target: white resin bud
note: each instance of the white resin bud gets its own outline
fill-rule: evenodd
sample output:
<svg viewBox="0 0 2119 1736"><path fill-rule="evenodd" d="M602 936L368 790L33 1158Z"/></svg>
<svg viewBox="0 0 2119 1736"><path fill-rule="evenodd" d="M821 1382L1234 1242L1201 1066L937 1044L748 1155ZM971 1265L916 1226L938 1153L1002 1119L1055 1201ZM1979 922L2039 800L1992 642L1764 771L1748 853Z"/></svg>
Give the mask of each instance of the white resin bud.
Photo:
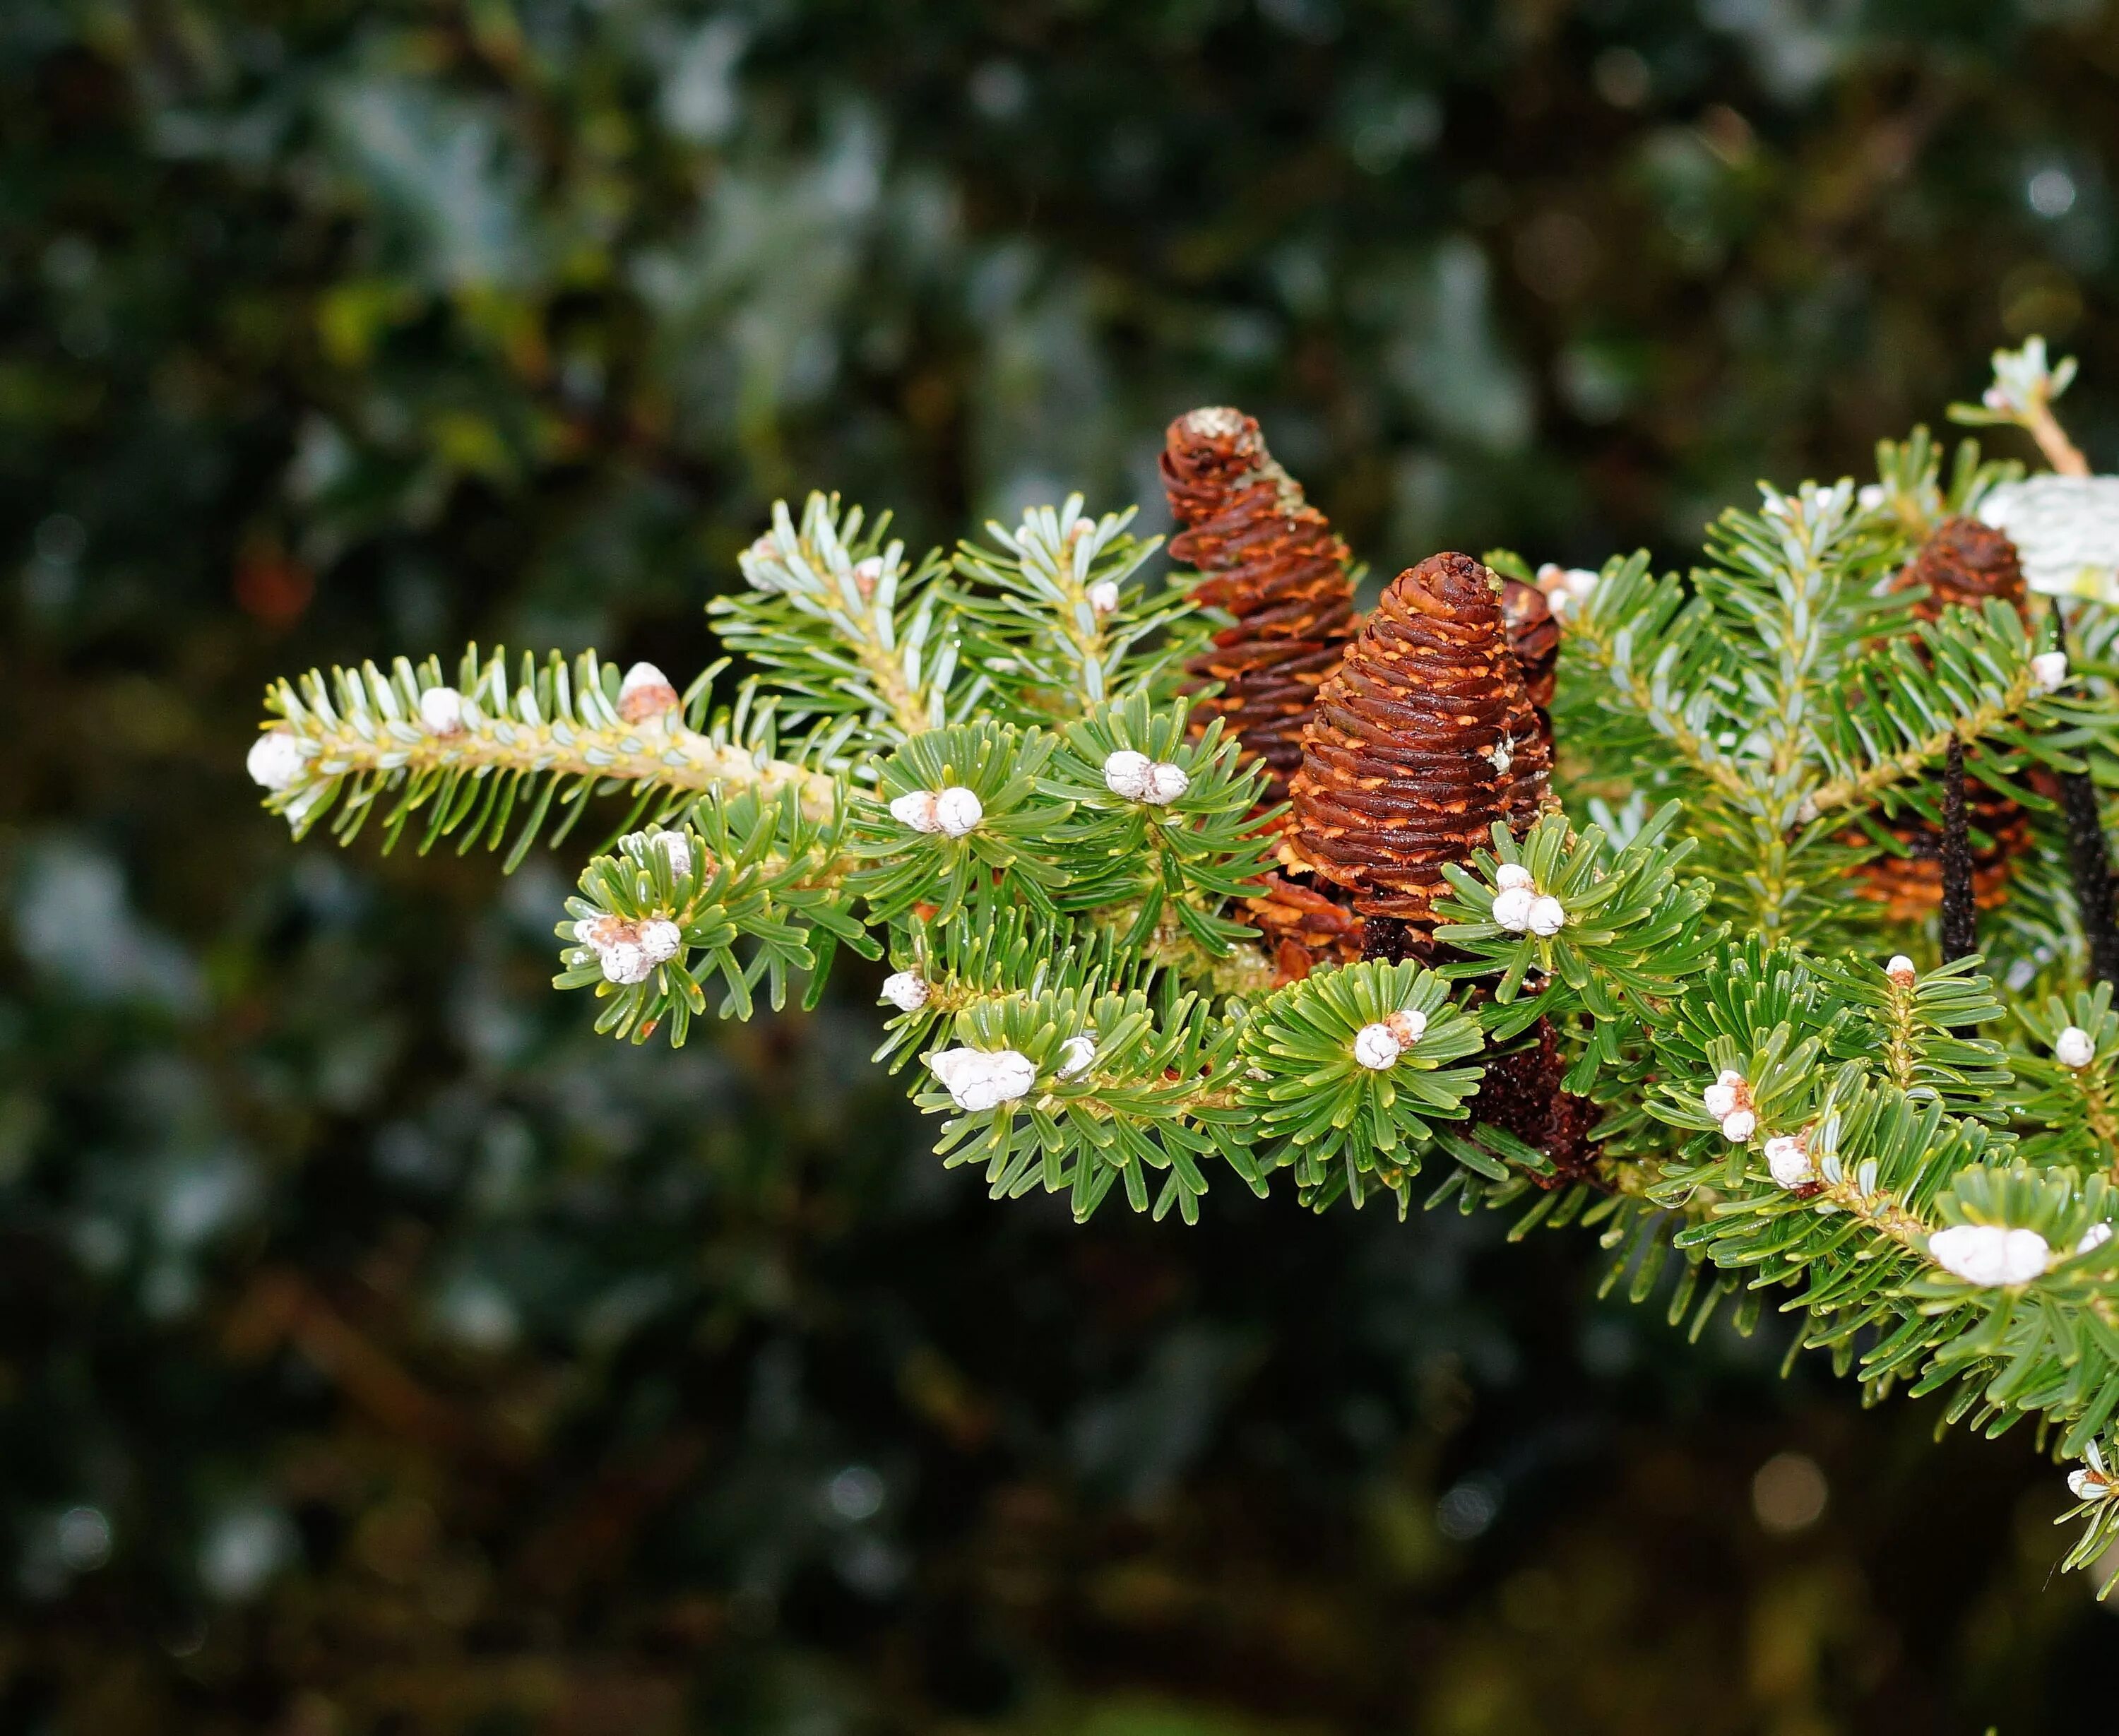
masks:
<svg viewBox="0 0 2119 1736"><path fill-rule="evenodd" d="M606 979L615 984L631 985L644 981L655 967L642 946L633 941L620 941L599 947L602 970Z"/></svg>
<svg viewBox="0 0 2119 1736"><path fill-rule="evenodd" d="M640 724L676 709L680 697L661 669L645 661L634 664L622 678L616 708L621 719L628 723Z"/></svg>
<svg viewBox="0 0 2119 1736"><path fill-rule="evenodd" d="M1115 794L1129 799L1141 799L1145 794L1154 763L1144 754L1131 749L1118 749L1107 756L1102 766L1106 785Z"/></svg>
<svg viewBox="0 0 2119 1736"><path fill-rule="evenodd" d="M2094 1044L2089 1034L2080 1027L2070 1025L2061 1030L2056 1039L2054 1051L2056 1059L2070 1069L2079 1070L2088 1067L2094 1058Z"/></svg>
<svg viewBox="0 0 2119 1736"><path fill-rule="evenodd" d="M944 1051L929 1058L928 1066L948 1090L957 1107L969 1113L983 1113L1023 1097L1035 1083L1036 1070L1026 1056L1012 1050L993 1052L958 1049Z"/></svg>
<svg viewBox="0 0 2119 1736"><path fill-rule="evenodd" d="M1537 900L1532 889L1527 886L1512 886L1497 892L1492 905L1492 919L1501 927L1519 933L1527 930L1530 924L1532 910Z"/></svg>
<svg viewBox="0 0 2119 1736"><path fill-rule="evenodd" d="M670 831L663 831L651 835L650 840L651 847L660 851L666 860L674 876L682 877L689 874L693 867L693 854L689 840L683 832Z"/></svg>
<svg viewBox="0 0 2119 1736"><path fill-rule="evenodd" d="M2034 690L2042 692L2052 692L2064 684L2068 680L2068 658L2065 652L2056 650L2038 654L2030 660Z"/></svg>
<svg viewBox="0 0 2119 1736"><path fill-rule="evenodd" d="M1704 1089L1701 1095L1702 1104L1709 1113L1718 1121L1734 1113L1737 1107L1737 1094L1735 1087L1727 1084L1718 1083Z"/></svg>
<svg viewBox="0 0 2119 1736"><path fill-rule="evenodd" d="M1120 587L1115 581L1106 580L1098 581L1089 587L1087 595L1092 611L1098 615L1106 614L1116 609L1120 601Z"/></svg>
<svg viewBox="0 0 2119 1736"><path fill-rule="evenodd" d="M2098 1222L2090 1225L2077 1242L2075 1251L2077 1255L2086 1254L2103 1246L2112 1239L2114 1233L2112 1225L2107 1222Z"/></svg>
<svg viewBox="0 0 2119 1736"><path fill-rule="evenodd" d="M2107 1478L2085 1466L2070 1471L2067 1480L2069 1489L2079 1501L2104 1499L2110 1493L2112 1486Z"/></svg>
<svg viewBox="0 0 2119 1736"><path fill-rule="evenodd" d="M1733 1143L1747 1142L1755 1133L1757 1123L1756 1113L1749 1109L1739 1109L1722 1119L1720 1130L1725 1138Z"/></svg>
<svg viewBox="0 0 2119 1736"><path fill-rule="evenodd" d="M961 786L951 786L942 790L935 799L934 816L938 829L948 836L959 839L977 827L983 818L983 807L978 796L971 789Z"/></svg>
<svg viewBox="0 0 2119 1736"><path fill-rule="evenodd" d="M1528 913L1528 924L1530 932L1542 937L1549 937L1557 933L1567 923L1567 914L1559 900L1549 896L1542 896L1533 900Z"/></svg>
<svg viewBox="0 0 2119 1736"><path fill-rule="evenodd" d="M1811 1159L1804 1140L1799 1136L1780 1135L1766 1140L1763 1150L1773 1179L1781 1187L1792 1189L1816 1181L1818 1174Z"/></svg>
<svg viewBox="0 0 2119 1736"><path fill-rule="evenodd" d="M638 944L651 965L662 963L675 956L682 948L682 931L673 921L658 919L641 924Z"/></svg>
<svg viewBox="0 0 2119 1736"><path fill-rule="evenodd" d="M889 803L889 809L894 818L914 831L924 833L933 833L942 830L939 813L939 795L934 790L914 790L895 799Z"/></svg>
<svg viewBox="0 0 2119 1736"><path fill-rule="evenodd" d="M1181 798L1189 790L1189 775L1175 763L1157 762L1148 767L1140 799L1152 805L1166 805Z"/></svg>
<svg viewBox="0 0 2119 1736"><path fill-rule="evenodd" d="M285 729L274 729L258 736L246 756L246 770L256 783L268 790L276 792L286 790L302 776L305 761L297 737Z"/></svg>
<svg viewBox="0 0 2119 1736"><path fill-rule="evenodd" d="M463 696L457 689L444 685L425 688L419 697L419 711L422 723L430 734L445 736L461 733L463 729Z"/></svg>
<svg viewBox="0 0 2119 1736"><path fill-rule="evenodd" d="M1391 1068L1402 1053L1403 1047L1386 1023L1378 1022L1364 1025L1356 1034L1352 1047L1353 1058L1364 1068L1379 1071Z"/></svg>
<svg viewBox="0 0 2119 1736"><path fill-rule="evenodd" d="M856 589L864 599L870 597L883 576L885 566L883 558L879 555L869 557L855 563L852 569L852 576Z"/></svg>
<svg viewBox="0 0 2119 1736"><path fill-rule="evenodd" d="M1928 1253L1944 1269L1970 1283L1987 1288L2026 1284L2042 1275L2052 1261L2049 1244L2035 1231L1996 1225L1959 1224L1935 1232L1928 1240Z"/></svg>
<svg viewBox="0 0 2119 1736"><path fill-rule="evenodd" d="M1424 1035L1428 1025L1428 1015L1417 1009L1405 1009L1392 1013L1383 1023L1403 1049L1408 1049L1415 1046Z"/></svg>
<svg viewBox="0 0 2119 1736"><path fill-rule="evenodd" d="M916 1012L925 1005L931 993L929 985L914 971L900 971L889 975L882 985L881 999L904 1012Z"/></svg>
<svg viewBox="0 0 2119 1736"><path fill-rule="evenodd" d="M1886 975L1894 984L1901 987L1911 987L1917 979L1917 970L1909 956L1901 954L1894 956L1885 965Z"/></svg>
<svg viewBox="0 0 2119 1736"><path fill-rule="evenodd" d="M1505 863L1498 867L1495 877L1496 887L1502 890L1532 887L1535 882L1529 870L1519 863Z"/></svg>
<svg viewBox="0 0 2119 1736"><path fill-rule="evenodd" d="M1063 1044L1060 1058L1055 1070L1057 1076L1062 1080L1074 1077L1087 1070L1095 1058L1097 1041L1093 1033L1082 1033L1069 1037Z"/></svg>

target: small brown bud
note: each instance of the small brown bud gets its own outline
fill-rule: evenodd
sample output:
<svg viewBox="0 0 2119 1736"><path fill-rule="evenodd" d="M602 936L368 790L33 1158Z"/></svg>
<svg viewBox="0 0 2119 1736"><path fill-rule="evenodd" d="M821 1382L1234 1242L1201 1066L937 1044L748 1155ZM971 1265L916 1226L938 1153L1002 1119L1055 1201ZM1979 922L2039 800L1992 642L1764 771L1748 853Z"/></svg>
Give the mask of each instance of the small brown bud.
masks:
<svg viewBox="0 0 2119 1736"><path fill-rule="evenodd" d="M1959 606L1978 609L1989 599L2008 602L2022 617L2026 612L2026 589L2017 549L2003 532L1970 517L1954 516L1940 523L1918 552L1891 581L1891 590L1902 590L1924 585L1931 594L1915 604L1915 613L1922 621L1936 622L1946 608Z"/></svg>

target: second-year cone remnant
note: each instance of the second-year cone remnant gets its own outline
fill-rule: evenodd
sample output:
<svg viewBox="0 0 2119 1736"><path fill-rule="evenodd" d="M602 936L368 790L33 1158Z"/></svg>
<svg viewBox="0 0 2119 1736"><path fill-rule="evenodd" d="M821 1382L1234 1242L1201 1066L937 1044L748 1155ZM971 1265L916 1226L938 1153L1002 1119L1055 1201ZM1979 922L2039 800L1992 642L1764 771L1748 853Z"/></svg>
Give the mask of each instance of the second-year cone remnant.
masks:
<svg viewBox="0 0 2119 1736"><path fill-rule="evenodd" d="M2024 615L2027 590L2017 549L2003 533L1973 518L1952 517L1939 524L1920 549L1890 582L1894 591L1924 586L1930 594L1913 606L1917 618L1933 623L1950 606L1979 609L1989 599L2005 602ZM1941 836L1937 829L1915 817L1889 822L1889 830L1909 854L1879 855L1864 864L1857 887L1862 896L1885 905L1894 918L1923 921L1940 906L1942 895ZM2013 859L2032 847L2029 817L2018 803L1973 778L1967 780L1967 817L1974 837L1973 891L1976 906L1991 910L2004 900ZM1857 831L1849 841L1863 841Z"/></svg>
<svg viewBox="0 0 2119 1736"><path fill-rule="evenodd" d="M1336 674L1324 683L1303 741L1303 765L1290 784L1296 822L1292 850L1317 877L1350 890L1356 910L1429 927L1432 899L1443 888L1442 868L1491 843L1491 826L1498 819L1520 834L1546 803L1551 748L1506 630L1500 581L1481 562L1459 553L1432 556L1393 581Z"/></svg>
<svg viewBox="0 0 2119 1736"><path fill-rule="evenodd" d="M1301 762L1301 734L1319 686L1336 669L1355 631L1348 550L1296 482L1271 457L1255 419L1232 409L1213 407L1191 410L1170 424L1161 466L1172 512L1183 527L1170 544L1172 558L1199 571L1193 598L1233 618L1185 667L1195 688L1218 683L1219 692L1201 699L1198 721L1220 715L1247 751L1264 762L1271 774L1264 799L1276 803L1287 799L1287 781Z"/></svg>

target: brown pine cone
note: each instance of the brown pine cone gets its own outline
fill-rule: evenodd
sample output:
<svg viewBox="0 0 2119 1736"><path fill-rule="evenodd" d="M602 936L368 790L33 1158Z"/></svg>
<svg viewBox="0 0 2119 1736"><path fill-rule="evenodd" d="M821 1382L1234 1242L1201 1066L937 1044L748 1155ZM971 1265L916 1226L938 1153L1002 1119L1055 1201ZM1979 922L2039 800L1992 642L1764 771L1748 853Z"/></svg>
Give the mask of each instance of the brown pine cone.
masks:
<svg viewBox="0 0 2119 1736"><path fill-rule="evenodd" d="M2010 603L2021 617L2026 613L2026 590L2017 550L2005 535L1975 520L1959 516L1944 521L1889 584L1894 591L1924 585L1931 594L1913 605L1917 618L1932 623L1950 606L1979 608L1990 598ZM1863 898L1884 904L1894 919L1922 922L1940 907L1942 893L1940 831L1911 817L1891 823L1889 830L1912 854L1881 855L1864 864L1857 891ZM1974 837L1973 886L1975 906L1992 909L2005 900L2012 862L2034 844L2029 818L2019 804L1973 780L1967 779L1967 817ZM1856 831L1844 836L1848 843L1866 843L1867 835Z"/></svg>
<svg viewBox="0 0 2119 1736"><path fill-rule="evenodd" d="M1254 419L1228 408L1202 408L1179 418L1169 427L1162 470L1172 513L1185 528L1171 540L1171 557L1199 570L1194 599L1235 618L1186 668L1195 687L1218 683L1220 692L1200 701L1196 721L1221 715L1248 751L1264 761L1271 773L1264 799L1273 804L1287 799L1287 780L1301 763L1301 733L1320 683L1338 667L1355 630L1348 552L1322 513L1306 503L1301 487L1271 457Z"/></svg>
<svg viewBox="0 0 2119 1736"><path fill-rule="evenodd" d="M1476 559L1454 553L1435 555L1393 581L1337 673L1324 683L1303 741L1303 765L1290 783L1296 822L1293 849L1318 877L1352 890L1356 910L1428 925L1431 899L1444 885L1440 868L1489 843L1491 822L1502 819L1520 834L1545 806L1551 752L1508 638L1500 604L1502 582Z"/></svg>

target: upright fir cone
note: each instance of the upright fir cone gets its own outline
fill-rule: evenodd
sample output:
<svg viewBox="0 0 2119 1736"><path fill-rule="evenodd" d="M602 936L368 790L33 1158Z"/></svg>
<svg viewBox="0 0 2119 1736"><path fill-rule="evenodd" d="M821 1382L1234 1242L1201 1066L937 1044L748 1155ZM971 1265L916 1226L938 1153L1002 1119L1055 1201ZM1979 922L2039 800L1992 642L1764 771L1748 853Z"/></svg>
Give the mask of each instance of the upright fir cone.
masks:
<svg viewBox="0 0 2119 1736"><path fill-rule="evenodd" d="M1890 583L1894 591L1924 586L1931 594L1913 605L1917 618L1932 623L1950 607L1979 608L1990 599L2007 602L2022 616L2026 615L2026 589L2016 548L1999 530L1961 516L1944 521ZM1890 915L1902 920L1922 921L1936 910L1942 900L1944 876L1940 831L1914 817L1893 822L1889 830L1912 854L1881 855L1863 865L1861 896L1885 905ZM2029 819L2019 805L1972 778L1965 785L1968 827L1991 840L1973 854L1973 903L1982 910L2001 903L2014 859L2033 847ZM1866 841L1866 834L1852 833L1850 841Z"/></svg>
<svg viewBox="0 0 2119 1736"><path fill-rule="evenodd" d="M1292 852L1319 877L1350 890L1357 912L1398 918L1420 929L1431 925L1430 901L1444 884L1440 869L1489 842L1491 823L1500 819L1521 834L1545 806L1551 754L1504 622L1501 581L1477 560L1454 553L1435 555L1393 581L1337 673L1324 683L1303 741L1303 763L1290 784L1296 822Z"/></svg>
<svg viewBox="0 0 2119 1736"><path fill-rule="evenodd" d="M1301 734L1320 684L1336 669L1355 631L1347 549L1266 447L1255 419L1231 408L1194 409L1171 424L1161 464L1171 512L1185 528L1171 540L1171 555L1202 574L1191 593L1197 600L1235 618L1186 668L1196 687L1219 683L1221 691L1199 702L1199 720L1220 715L1248 751L1263 759L1272 774L1264 797L1273 804L1287 799L1287 780L1301 763Z"/></svg>

